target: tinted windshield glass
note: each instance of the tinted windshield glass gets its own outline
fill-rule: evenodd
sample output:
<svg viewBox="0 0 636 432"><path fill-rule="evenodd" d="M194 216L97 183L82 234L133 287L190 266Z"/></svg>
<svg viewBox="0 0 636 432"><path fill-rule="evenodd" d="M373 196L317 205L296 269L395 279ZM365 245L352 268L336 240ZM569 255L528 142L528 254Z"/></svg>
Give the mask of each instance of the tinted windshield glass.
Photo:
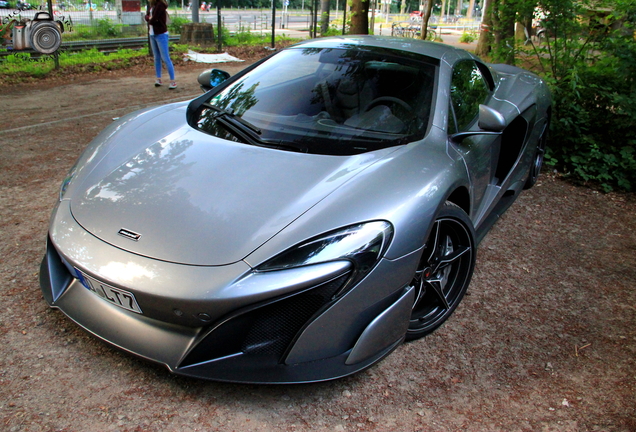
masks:
<svg viewBox="0 0 636 432"><path fill-rule="evenodd" d="M302 151L319 154L350 155L406 143L423 137L429 122L436 70L433 60L400 52L356 47L348 49L333 49L305 48L301 46L283 51L212 96L200 107L196 116L196 126L202 131L224 138L259 145L270 145L281 149Z"/></svg>

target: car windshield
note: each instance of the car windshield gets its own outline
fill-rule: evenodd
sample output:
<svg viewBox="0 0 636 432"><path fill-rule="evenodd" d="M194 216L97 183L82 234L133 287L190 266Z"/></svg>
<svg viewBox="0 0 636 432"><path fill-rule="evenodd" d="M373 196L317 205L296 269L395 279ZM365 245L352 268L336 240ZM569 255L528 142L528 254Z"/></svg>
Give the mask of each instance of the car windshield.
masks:
<svg viewBox="0 0 636 432"><path fill-rule="evenodd" d="M436 70L435 61L427 57L392 50L355 47L338 49L330 48L305 48L298 46L281 52L214 94L198 108L193 126L207 133L226 139L287 150L330 155L351 155L407 143L423 137L428 126L435 83Z"/></svg>

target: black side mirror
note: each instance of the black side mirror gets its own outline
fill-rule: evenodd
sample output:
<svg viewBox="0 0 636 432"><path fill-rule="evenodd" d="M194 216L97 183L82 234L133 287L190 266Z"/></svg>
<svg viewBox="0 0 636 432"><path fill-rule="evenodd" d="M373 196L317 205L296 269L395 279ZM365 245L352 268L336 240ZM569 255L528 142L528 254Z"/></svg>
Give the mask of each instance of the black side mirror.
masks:
<svg viewBox="0 0 636 432"><path fill-rule="evenodd" d="M500 135L506 127L506 122L504 116L494 109L482 104L479 105L478 125L481 130L477 131L460 132L451 136L452 141L460 142L466 137L478 135Z"/></svg>
<svg viewBox="0 0 636 432"><path fill-rule="evenodd" d="M201 89L206 92L217 86L222 83L230 77L230 75L228 72L218 69L213 69L202 72L198 77L197 80L200 85Z"/></svg>

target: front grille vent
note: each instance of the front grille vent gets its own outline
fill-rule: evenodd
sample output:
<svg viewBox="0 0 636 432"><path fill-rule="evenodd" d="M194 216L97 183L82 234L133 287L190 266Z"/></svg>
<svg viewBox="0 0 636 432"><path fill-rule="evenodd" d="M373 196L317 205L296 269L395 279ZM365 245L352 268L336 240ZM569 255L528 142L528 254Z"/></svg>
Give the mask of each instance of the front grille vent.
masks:
<svg viewBox="0 0 636 432"><path fill-rule="evenodd" d="M254 311L255 319L242 345L242 351L247 354L253 353L258 354L274 354L281 357L289 344L300 330L304 327L305 323L330 300L346 280L346 276L342 276L319 287L258 309Z"/></svg>
<svg viewBox="0 0 636 432"><path fill-rule="evenodd" d="M257 308L248 312L238 315L224 323L212 332L194 348L179 366L184 367L242 352L246 355L263 356L280 361L292 341L311 319L325 307L351 275L347 273L337 278L309 290Z"/></svg>

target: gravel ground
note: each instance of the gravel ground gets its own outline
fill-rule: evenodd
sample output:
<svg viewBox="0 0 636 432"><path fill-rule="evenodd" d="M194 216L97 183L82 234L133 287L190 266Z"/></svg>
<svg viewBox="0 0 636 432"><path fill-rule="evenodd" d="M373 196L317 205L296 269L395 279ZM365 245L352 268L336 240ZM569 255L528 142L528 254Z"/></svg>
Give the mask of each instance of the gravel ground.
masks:
<svg viewBox="0 0 636 432"><path fill-rule="evenodd" d="M151 65L91 76L78 75L1 88L2 120L0 124L0 240L0 302L0 431L78 431L101 430L130 431L310 431L636 431L636 200L632 195L602 194L544 175L535 188L523 194L480 245L475 274L467 296L449 321L428 338L403 345L381 363L354 376L321 384L282 386L231 385L176 377L164 369L113 349L86 334L58 311L48 309L38 287L38 268L44 250L48 219L63 177L88 142L114 118L148 104L185 99L200 94L194 80L202 65L179 65L177 70L180 87L174 91L154 87ZM231 65L224 68L234 73L244 65Z"/></svg>

